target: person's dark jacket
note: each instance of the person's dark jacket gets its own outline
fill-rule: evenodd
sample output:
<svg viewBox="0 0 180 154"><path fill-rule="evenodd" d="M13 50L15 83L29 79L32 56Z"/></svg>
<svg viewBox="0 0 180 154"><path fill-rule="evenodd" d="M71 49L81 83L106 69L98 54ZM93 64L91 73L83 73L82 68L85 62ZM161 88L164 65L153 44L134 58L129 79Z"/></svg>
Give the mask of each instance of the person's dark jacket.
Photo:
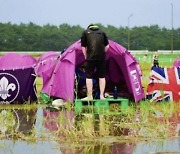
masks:
<svg viewBox="0 0 180 154"><path fill-rule="evenodd" d="M97 27L93 28L89 28L83 32L81 39L81 45L82 47L86 47L87 49L87 60L104 60L105 58L105 46L109 45L108 44L108 39L105 33L102 31Z"/></svg>

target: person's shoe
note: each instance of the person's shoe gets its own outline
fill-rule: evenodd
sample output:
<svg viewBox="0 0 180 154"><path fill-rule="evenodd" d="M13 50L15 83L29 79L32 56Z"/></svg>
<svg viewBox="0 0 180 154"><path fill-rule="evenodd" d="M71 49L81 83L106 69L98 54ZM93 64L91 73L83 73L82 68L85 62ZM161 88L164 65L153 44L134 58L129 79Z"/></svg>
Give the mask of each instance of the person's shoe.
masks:
<svg viewBox="0 0 180 154"><path fill-rule="evenodd" d="M64 106L66 103L66 101L65 103L63 99L57 99L53 101L52 104L53 106L58 107Z"/></svg>
<svg viewBox="0 0 180 154"><path fill-rule="evenodd" d="M87 97L80 99L83 101L88 101L93 100L93 99L92 95L91 97Z"/></svg>

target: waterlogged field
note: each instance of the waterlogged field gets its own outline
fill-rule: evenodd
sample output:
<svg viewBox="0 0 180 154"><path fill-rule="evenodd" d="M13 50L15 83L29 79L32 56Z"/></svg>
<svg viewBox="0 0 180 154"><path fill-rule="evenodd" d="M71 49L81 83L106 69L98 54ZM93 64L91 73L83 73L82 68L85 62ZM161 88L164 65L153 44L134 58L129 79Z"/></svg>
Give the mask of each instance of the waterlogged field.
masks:
<svg viewBox="0 0 180 154"><path fill-rule="evenodd" d="M91 110L86 110L82 113L78 113L72 104L67 103L65 107L58 109L52 108L42 104L38 104L12 105L0 105L0 153L7 154L11 153L16 154L23 153L34 154L39 153L43 154L50 153L56 154L57 153L92 153L107 154L114 153L112 154L121 153L133 154L154 153L179 153L180 149L179 145L180 141L180 103L169 102L155 103L150 103L147 99L136 104L132 102L126 109L122 110L121 106L117 105L112 106L107 110L101 110L98 114L92 106ZM139 61L142 71L143 86L145 87L145 92L148 82L149 74L151 69L152 59L152 55L148 55L146 61L143 61L143 55L134 55ZM161 67L171 67L174 60L180 55L159 55L159 61ZM42 86L42 80L37 77L36 82L38 95ZM39 97L38 102L42 101Z"/></svg>

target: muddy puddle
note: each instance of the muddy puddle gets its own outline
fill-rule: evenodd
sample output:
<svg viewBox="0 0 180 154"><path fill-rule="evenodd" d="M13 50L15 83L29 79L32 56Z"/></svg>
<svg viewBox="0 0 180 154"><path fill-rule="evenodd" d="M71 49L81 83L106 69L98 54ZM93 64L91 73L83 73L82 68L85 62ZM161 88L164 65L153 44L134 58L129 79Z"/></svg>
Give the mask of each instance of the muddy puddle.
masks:
<svg viewBox="0 0 180 154"><path fill-rule="evenodd" d="M19 154L23 153L28 154L50 154L48 153L59 154L87 153L110 154L128 154L161 153L180 153L180 136L179 131L180 123L173 123L173 126L163 128L161 124L157 130L164 129L163 132L171 133L171 135L162 136L156 133L162 133L161 131L153 132L150 129L153 125L149 127L144 127L142 123L135 124L130 122L130 120L126 121L130 117L126 116L112 115L88 114L78 114L77 116L73 110L60 109L60 111L52 108L48 108L43 106L44 107L35 107L31 108L27 107L19 109L17 107L13 107L4 109L0 108L0 154Z"/></svg>

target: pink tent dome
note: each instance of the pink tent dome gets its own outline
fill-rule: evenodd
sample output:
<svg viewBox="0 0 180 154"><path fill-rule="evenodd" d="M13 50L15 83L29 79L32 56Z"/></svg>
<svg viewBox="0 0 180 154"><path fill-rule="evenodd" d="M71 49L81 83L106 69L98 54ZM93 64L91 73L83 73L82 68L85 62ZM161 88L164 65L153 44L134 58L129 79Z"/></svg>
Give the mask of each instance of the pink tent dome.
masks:
<svg viewBox="0 0 180 154"><path fill-rule="evenodd" d="M173 66L176 67L180 67L180 58L179 57L174 61Z"/></svg>
<svg viewBox="0 0 180 154"><path fill-rule="evenodd" d="M126 95L128 98L132 98L136 102L144 98L144 90L141 83L141 72L139 68L139 65L136 59L131 55L129 51L124 48L124 47L113 41L109 40L110 47L106 53L107 73L106 77L107 85L115 84L119 86L118 90L119 89L122 95ZM58 97L63 99L67 101L74 102L75 73L75 69L81 66L85 61L84 56L82 52L80 39L65 50L60 59L58 59L57 63L53 71L50 69L43 73L43 85L42 92L47 94L50 96ZM111 90L111 88L108 89Z"/></svg>
<svg viewBox="0 0 180 154"><path fill-rule="evenodd" d="M36 63L36 59L33 57L29 55L24 54L20 54L12 52L6 54L0 58L0 69L2 70L17 69L23 68L34 67L34 66Z"/></svg>
<svg viewBox="0 0 180 154"><path fill-rule="evenodd" d="M56 64L59 57L59 54L57 52L51 51L49 51L45 53L40 57L38 59L36 65L34 68L35 68L35 71L38 76L42 77L42 73L49 69L50 68L53 70Z"/></svg>

